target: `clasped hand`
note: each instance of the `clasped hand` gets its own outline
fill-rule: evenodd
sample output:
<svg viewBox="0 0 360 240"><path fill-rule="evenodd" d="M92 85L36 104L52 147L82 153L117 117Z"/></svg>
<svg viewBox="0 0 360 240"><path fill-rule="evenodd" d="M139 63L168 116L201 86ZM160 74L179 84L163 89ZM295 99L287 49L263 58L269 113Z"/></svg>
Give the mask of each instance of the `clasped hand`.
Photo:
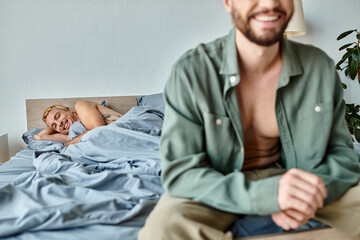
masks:
<svg viewBox="0 0 360 240"><path fill-rule="evenodd" d="M308 222L309 219L314 217L317 209L323 207L323 203L326 196L326 188L321 178L311 173L295 168L286 172L279 180L278 195L278 202L279 206L282 211L271 215L273 221L279 226L286 230L295 229Z"/></svg>

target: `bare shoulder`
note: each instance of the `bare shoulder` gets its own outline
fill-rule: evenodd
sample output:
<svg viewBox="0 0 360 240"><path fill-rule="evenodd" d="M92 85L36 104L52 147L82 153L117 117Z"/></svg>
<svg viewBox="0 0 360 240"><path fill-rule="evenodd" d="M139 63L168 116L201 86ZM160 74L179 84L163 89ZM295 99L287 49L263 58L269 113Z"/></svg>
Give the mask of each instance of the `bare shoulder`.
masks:
<svg viewBox="0 0 360 240"><path fill-rule="evenodd" d="M78 113L81 120L88 119L89 119L89 115L93 117L98 115L96 114L99 114L105 122L104 122L106 125L116 121L118 119L123 115L105 106L103 106L98 103L90 101L80 101L76 103L75 107L75 111Z"/></svg>
<svg viewBox="0 0 360 240"><path fill-rule="evenodd" d="M75 109L76 111L86 108L94 108L98 105L101 105L97 103L92 101L88 101L82 100L83 101L78 101L75 105Z"/></svg>

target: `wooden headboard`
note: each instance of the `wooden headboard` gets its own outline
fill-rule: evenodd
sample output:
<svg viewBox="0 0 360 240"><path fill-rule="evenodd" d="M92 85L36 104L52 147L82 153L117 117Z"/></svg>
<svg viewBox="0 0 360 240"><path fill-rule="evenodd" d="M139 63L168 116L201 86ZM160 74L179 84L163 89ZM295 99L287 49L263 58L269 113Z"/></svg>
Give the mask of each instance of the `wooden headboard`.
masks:
<svg viewBox="0 0 360 240"><path fill-rule="evenodd" d="M60 104L67 106L74 110L75 103L81 100L87 100L97 102L99 103L104 100L106 101L106 106L120 113L124 114L128 111L134 106L136 106L136 98L140 96L116 96L112 97L95 97L73 98L64 98L42 99L27 99L26 102L27 126L28 131L33 128L41 128L46 127L42 120L42 115L45 109L51 105Z"/></svg>

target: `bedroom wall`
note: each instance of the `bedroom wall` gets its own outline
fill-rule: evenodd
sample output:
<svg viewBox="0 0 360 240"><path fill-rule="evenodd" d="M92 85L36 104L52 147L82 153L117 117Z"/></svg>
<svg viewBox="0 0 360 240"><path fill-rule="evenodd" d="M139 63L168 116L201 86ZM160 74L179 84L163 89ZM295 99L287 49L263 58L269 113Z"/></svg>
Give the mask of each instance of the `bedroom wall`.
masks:
<svg viewBox="0 0 360 240"><path fill-rule="evenodd" d="M340 60L344 52L338 52L339 47L356 39L355 35L350 36L340 41L335 40L339 34L348 30L358 29L360 32L360 16L359 12L360 8L360 0L347 0L343 1L335 0L303 0L304 13L306 21L307 34L302 36L296 37L291 39L301 42L314 45L322 49L334 60L335 64ZM354 81L344 76L344 72L339 72L341 80L348 85L348 89L344 91L344 97L346 102L354 102L360 105L360 85L358 81Z"/></svg>
<svg viewBox="0 0 360 240"><path fill-rule="evenodd" d="M207 42L228 32L232 24L222 6L222 0L59 0L55 1L41 0L0 0L0 106L2 111L0 119L0 132L5 132L9 134L10 156L25 147L20 136L26 129L25 99L43 98L132 95L137 95L161 92L173 62L185 51L201 42ZM359 28L360 18L357 12L360 7L360 1L356 0L339 1L335 0L303 0L305 15L307 23L308 34L293 40L314 44L324 50L336 61L342 55L336 51L340 44L335 39L340 32L353 28ZM360 103L360 97L355 94L360 91L358 85L352 84L352 91L346 91L346 98ZM346 11L338 11L344 7Z"/></svg>

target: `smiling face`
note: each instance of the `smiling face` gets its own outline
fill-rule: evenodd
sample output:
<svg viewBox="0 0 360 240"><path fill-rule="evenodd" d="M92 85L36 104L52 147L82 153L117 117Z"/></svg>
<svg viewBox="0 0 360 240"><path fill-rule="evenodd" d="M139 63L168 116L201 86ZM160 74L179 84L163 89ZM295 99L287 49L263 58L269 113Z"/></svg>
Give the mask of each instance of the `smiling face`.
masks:
<svg viewBox="0 0 360 240"><path fill-rule="evenodd" d="M55 108L48 112L48 113L45 119L45 122L48 127L60 133L68 133L69 129L74 122L79 120L78 116L69 109L67 110L59 109Z"/></svg>
<svg viewBox="0 0 360 240"><path fill-rule="evenodd" d="M231 15L234 23L237 29L252 42L253 42L261 46L269 46L279 41L282 37L285 29L290 20L293 13L293 0L224 0L225 8Z"/></svg>

